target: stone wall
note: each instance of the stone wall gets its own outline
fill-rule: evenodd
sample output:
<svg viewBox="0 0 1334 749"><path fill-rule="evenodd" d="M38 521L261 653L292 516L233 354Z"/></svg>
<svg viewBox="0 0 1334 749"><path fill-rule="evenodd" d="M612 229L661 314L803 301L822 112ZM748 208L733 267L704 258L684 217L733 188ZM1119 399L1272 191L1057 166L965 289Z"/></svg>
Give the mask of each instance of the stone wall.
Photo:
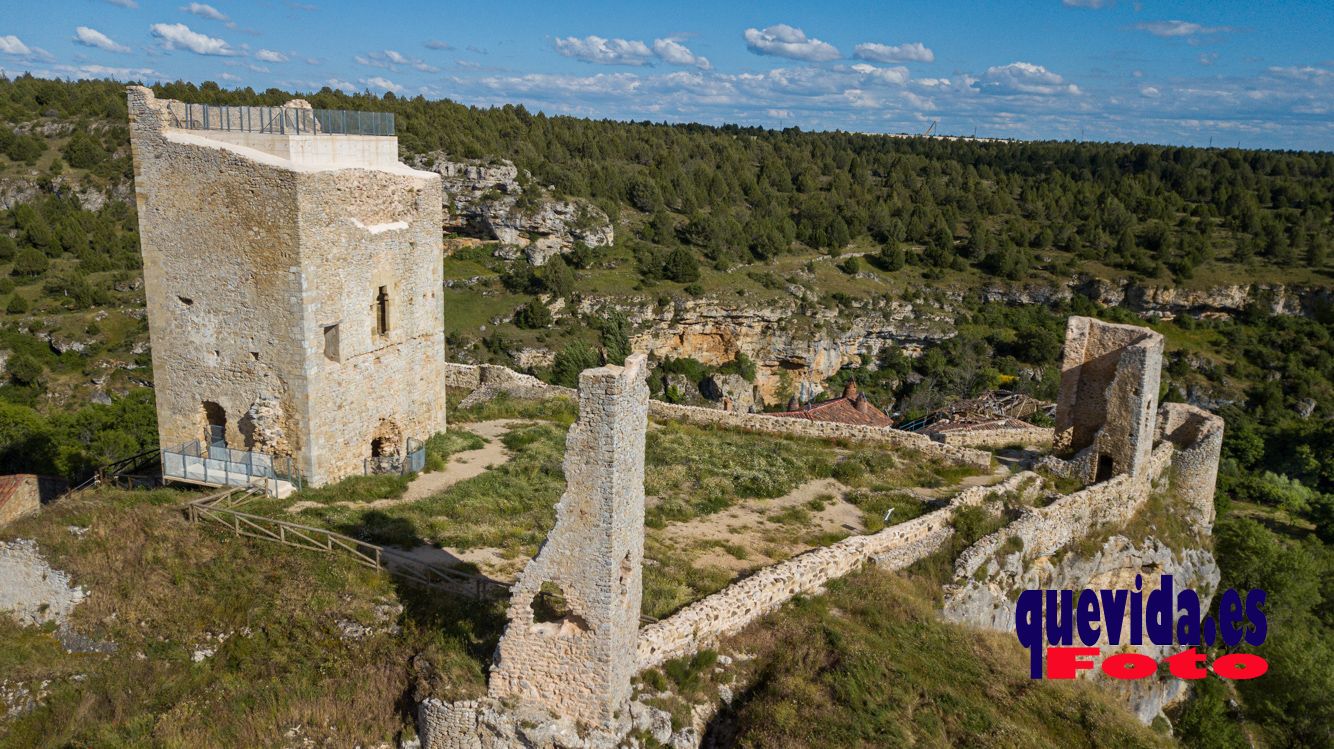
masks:
<svg viewBox="0 0 1334 749"><path fill-rule="evenodd" d="M224 420L228 446L292 457L310 484L317 485L361 472L375 440L400 448L409 437L424 439L445 428L441 212L439 176L394 164L369 163L361 168L295 162L199 131L173 128L166 110L173 102L157 99L150 90L135 85L128 90L131 136L160 442L165 448L205 438L208 424ZM389 328L383 335L377 328L377 297L382 286L386 292Z"/></svg>
<svg viewBox="0 0 1334 749"><path fill-rule="evenodd" d="M1171 480L1173 492L1192 510L1194 522L1211 527L1215 517L1214 497L1225 421L1221 417L1194 406L1180 403L1167 403L1160 410L1158 427L1160 439L1176 446L1171 463Z"/></svg>
<svg viewBox="0 0 1334 749"><path fill-rule="evenodd" d="M444 379L447 387L473 390L480 386L480 366L450 362L446 362L444 366Z"/></svg>
<svg viewBox="0 0 1334 749"><path fill-rule="evenodd" d="M1056 414L1054 450L1073 457L1086 484L1098 483L1121 473L1138 475L1145 467L1152 450L1163 346L1162 336L1147 328L1107 323L1092 318L1074 316L1068 320Z"/></svg>
<svg viewBox="0 0 1334 749"><path fill-rule="evenodd" d="M936 442L926 436L890 428L816 421L806 419L747 413L669 403L657 400L649 400L649 414L656 418L770 434L828 439L842 439L908 448L952 462L987 469L992 459L989 453L972 448ZM490 398L501 391L520 397L536 398L577 395L573 389L547 384L534 378L497 365L467 365L450 363L448 378L459 383L477 382L476 398L470 396L462 403L469 404Z"/></svg>
<svg viewBox="0 0 1334 749"><path fill-rule="evenodd" d="M580 416L567 435L564 469L567 488L556 508L556 523L535 559L524 570L510 592L509 624L500 642L489 682L492 699L514 698L546 708L556 714L595 726L610 727L621 717L630 698L642 592L641 577L644 536L644 452L648 407L645 358L642 354L629 357L624 367L610 366L584 371L580 377ZM545 620L537 614L541 595L556 612Z"/></svg>
<svg viewBox="0 0 1334 749"><path fill-rule="evenodd" d="M992 449L998 449L1013 445L1033 446L1043 448L1050 448L1055 430L1044 427L1032 426L1028 427L968 430L962 429L933 434L932 439L950 446Z"/></svg>
<svg viewBox="0 0 1334 749"><path fill-rule="evenodd" d="M1036 474L1024 472L1016 475L995 486L970 488L954 498L948 507L890 527L874 534L850 537L829 546L812 550L784 562L767 567L717 593L691 604L672 616L641 629L638 641L638 669L647 669L672 658L691 654L776 609L796 595L816 592L830 581L846 575L871 561L889 569L900 569L928 555L940 546L953 532L950 524L954 511L960 507L979 504L993 496L1019 490L1036 479Z"/></svg>
<svg viewBox="0 0 1334 749"><path fill-rule="evenodd" d="M67 488L66 482L58 478L42 477L30 474L19 474L7 476L0 476L0 528L19 518L38 511L43 503L51 501Z"/></svg>

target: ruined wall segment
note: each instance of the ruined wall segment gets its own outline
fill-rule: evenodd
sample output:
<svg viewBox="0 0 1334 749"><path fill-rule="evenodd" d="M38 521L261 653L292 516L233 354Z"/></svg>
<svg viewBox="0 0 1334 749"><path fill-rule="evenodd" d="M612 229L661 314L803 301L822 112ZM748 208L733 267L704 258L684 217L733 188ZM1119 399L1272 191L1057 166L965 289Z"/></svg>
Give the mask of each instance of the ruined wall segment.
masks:
<svg viewBox="0 0 1334 749"><path fill-rule="evenodd" d="M1203 409L1183 403L1166 403L1160 410L1158 426L1160 439L1175 446L1171 462L1171 485L1173 492L1191 508L1192 521L1205 527L1211 527L1215 518L1214 498L1224 429L1224 419Z"/></svg>
<svg viewBox="0 0 1334 749"><path fill-rule="evenodd" d="M308 483L318 485L363 472L364 461L379 449L402 450L408 438L424 439L445 428L443 302L440 294L442 250L439 176L409 168L384 156L397 150L395 138L382 136L373 149L342 140L354 136L224 132L182 128L182 103L158 99L146 88L131 86L127 93L161 446L168 448L206 438L209 424L224 423L227 446L291 458ZM315 139L316 147L292 139Z"/></svg>
<svg viewBox="0 0 1334 749"><path fill-rule="evenodd" d="M645 356L629 356L624 367L606 366L581 373L579 391L580 418L568 432L564 465L567 488L558 505L556 524L535 559L525 569L512 589L508 627L500 642L490 680L490 696L497 699L514 698L593 726L611 727L620 719L631 695L631 679L636 671L636 646L639 624L644 533L644 450L648 410ZM537 612L548 605L557 609L558 616L540 617Z"/></svg>
<svg viewBox="0 0 1334 749"><path fill-rule="evenodd" d="M1055 422L1054 450L1071 458L1079 476L1089 485L1121 474L1138 475L1146 469L1153 443L1164 339L1148 328L1102 322L1093 318L1076 316L1068 320Z"/></svg>

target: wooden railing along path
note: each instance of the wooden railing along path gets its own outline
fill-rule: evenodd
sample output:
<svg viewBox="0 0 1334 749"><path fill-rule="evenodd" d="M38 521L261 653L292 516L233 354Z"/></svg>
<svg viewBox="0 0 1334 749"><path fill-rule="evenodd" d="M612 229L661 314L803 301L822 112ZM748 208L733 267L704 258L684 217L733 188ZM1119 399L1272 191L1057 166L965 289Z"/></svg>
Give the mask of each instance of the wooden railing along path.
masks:
<svg viewBox="0 0 1334 749"><path fill-rule="evenodd" d="M429 587L481 600L501 598L508 594L509 587L486 577L423 561L403 552L362 541L328 530L243 512L235 508L254 498L258 491L251 488L237 487L218 492L187 503L183 508L188 520L195 523L207 521L229 529L238 536L270 541L301 549L345 556L362 565Z"/></svg>

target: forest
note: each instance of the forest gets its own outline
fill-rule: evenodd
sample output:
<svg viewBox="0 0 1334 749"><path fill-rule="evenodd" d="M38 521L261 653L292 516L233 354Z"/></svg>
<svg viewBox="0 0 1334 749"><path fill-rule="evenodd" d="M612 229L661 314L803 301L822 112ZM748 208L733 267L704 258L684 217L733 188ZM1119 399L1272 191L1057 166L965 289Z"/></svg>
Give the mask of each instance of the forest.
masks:
<svg viewBox="0 0 1334 749"><path fill-rule="evenodd" d="M1170 284L1276 282L1330 289L1334 207L1334 153L1185 148L1115 143L978 143L827 132L589 120L532 113L520 106L478 108L450 102L323 90L302 95L316 107L394 112L404 156L442 152L455 159L509 159L557 194L591 199L617 224L617 252L634 259L634 283L661 295L696 295L733 274L781 289L774 263L791 256L840 258L851 244L864 252L838 262L849 278L865 271L964 288L957 334L912 359L895 350L835 376L831 389L853 377L874 400L913 414L944 398L966 397L1029 373L1033 393L1051 397L1065 316L1076 313L1153 326L1169 339L1163 399L1204 399L1227 420L1214 543L1226 587L1262 587L1270 593L1271 640L1261 647L1272 672L1232 694L1213 679L1202 684L1176 717L1177 737L1191 747L1248 746L1257 735L1272 746L1329 746L1334 712L1334 314L1328 302L1301 315L1275 315L1258 303L1231 318L1145 319L1076 294L1070 301L1030 305L983 304L972 293L983 283L1091 274ZM0 387L0 472L54 473L78 482L96 466L156 446L144 321L139 256L123 83L0 77L0 326L5 384ZM537 294L571 297L583 291L598 257L578 253L541 271L509 265L495 286L529 299L506 329L478 342L498 352L513 331L542 331L559 350L547 378L567 383L584 367L628 351L628 322L615 316L554 321ZM294 94L176 83L155 86L159 96L206 103L281 105ZM129 392L105 402L88 402L84 383L103 378ZM841 291L824 295L823 304L853 302ZM108 196L94 207L88 191ZM688 361L667 366L695 373Z"/></svg>

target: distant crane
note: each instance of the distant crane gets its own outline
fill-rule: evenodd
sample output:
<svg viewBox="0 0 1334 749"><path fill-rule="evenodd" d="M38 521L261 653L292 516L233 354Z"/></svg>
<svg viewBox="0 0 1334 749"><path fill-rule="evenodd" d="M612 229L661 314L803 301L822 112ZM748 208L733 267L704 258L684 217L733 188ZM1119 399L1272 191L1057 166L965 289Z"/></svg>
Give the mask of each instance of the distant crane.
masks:
<svg viewBox="0 0 1334 749"><path fill-rule="evenodd" d="M938 120L933 120L933 121L923 134L923 138L924 137L930 136L936 127Z"/></svg>

